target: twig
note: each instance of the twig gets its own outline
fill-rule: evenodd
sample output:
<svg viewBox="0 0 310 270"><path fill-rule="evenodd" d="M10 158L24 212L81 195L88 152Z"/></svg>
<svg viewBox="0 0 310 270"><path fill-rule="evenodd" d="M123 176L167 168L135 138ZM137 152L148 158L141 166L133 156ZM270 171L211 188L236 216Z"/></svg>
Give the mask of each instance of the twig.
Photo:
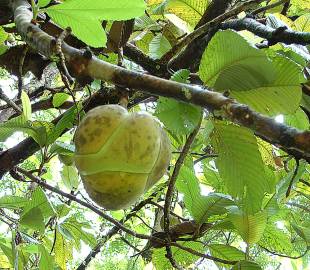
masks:
<svg viewBox="0 0 310 270"><path fill-rule="evenodd" d="M70 74L69 74L65 61L65 57L63 52L62 51L62 43L63 43L65 38L71 33L71 28L69 27L67 27L59 36L56 40L56 44L55 49L56 47L56 52L58 55L60 59L60 62L62 70L64 77L63 79L66 86L70 91L70 84L74 81Z"/></svg>
<svg viewBox="0 0 310 270"><path fill-rule="evenodd" d="M178 215L172 211L170 214L174 216L183 221L189 221L189 219L182 217ZM164 207L157 203L153 201L150 201L149 204L151 204L163 210L164 208Z"/></svg>
<svg viewBox="0 0 310 270"><path fill-rule="evenodd" d="M214 158L218 157L218 154L206 154L204 155L199 158L195 160L194 159L194 164L196 164L200 162L205 159L210 158Z"/></svg>
<svg viewBox="0 0 310 270"><path fill-rule="evenodd" d="M16 166L16 171L17 171L28 177L31 181L36 183L40 186L44 188L69 199L76 202L81 205L91 210L97 214L111 223L115 225L109 232L113 233L113 232L117 233L119 229L131 235L140 239L150 240L162 244L166 245L168 244L165 240L155 237L143 234L137 233L129 229L123 225L121 221L117 221L97 208L77 198L71 194L62 191L57 188L52 186L48 184L44 181L37 177L31 174L26 170ZM183 250L193 254L199 256L218 262L226 264L235 264L237 261L230 261L218 258L205 254L196 251L190 248L182 246L176 243L171 242L170 245L175 246ZM82 270L86 267L80 266L83 268L78 267L77 270ZM99 244L97 244L99 251L102 246ZM124 219L127 219L131 217L130 214Z"/></svg>
<svg viewBox="0 0 310 270"><path fill-rule="evenodd" d="M209 31L210 27L218 24L226 20L227 19L237 15L241 12L244 11L253 6L253 4L258 4L264 1L262 0L250 0L246 2L245 2L237 7L222 14L198 28L183 39L179 42L173 47L165 54L164 54L160 60L160 62L165 63L167 62L178 53L180 52L182 48L186 46L190 43L195 39L202 35L206 34Z"/></svg>
<svg viewBox="0 0 310 270"><path fill-rule="evenodd" d="M164 229L167 234L169 242L171 241L169 231L170 220L169 219L171 203L171 200L174 189L175 183L177 179L179 173L185 159L196 136L197 135L200 128L203 116L202 112L200 118L199 122L196 127L187 139L185 144L180 155L175 164L173 172L169 180L169 183L167 192L165 197L164 214ZM171 248L168 244L166 247L167 257L173 266L178 269L182 269L182 267L178 266L178 265L174 259L172 253Z"/></svg>
<svg viewBox="0 0 310 270"><path fill-rule="evenodd" d="M26 46L23 50L20 59L19 64L19 68L18 85L18 93L17 98L19 99L21 96L23 85L23 70L24 62L29 48L30 47L26 45Z"/></svg>
<svg viewBox="0 0 310 270"><path fill-rule="evenodd" d="M290 5L290 0L289 1L285 3L281 12L282 15L286 16L288 10Z"/></svg>
<svg viewBox="0 0 310 270"><path fill-rule="evenodd" d="M299 159L295 159L296 161L296 166L293 173L292 177L287 190L286 193L286 198L289 197L292 187L293 183L298 171L299 167Z"/></svg>
<svg viewBox="0 0 310 270"><path fill-rule="evenodd" d="M0 99L4 100L7 104L11 106L16 112L21 113L22 113L22 111L20 107L18 106L11 100L5 95L1 87L0 90Z"/></svg>
<svg viewBox="0 0 310 270"><path fill-rule="evenodd" d="M62 191L57 188L52 186L48 184L44 181L37 177L31 174L26 170L16 166L16 170L26 176L32 181L45 188L53 192L69 199L76 202L85 207L91 210L100 216L116 226L120 229L129 234L135 237L142 239L150 239L150 236L142 234L137 233L131 230L126 227L121 223L103 212L94 206L88 203L77 198L73 195ZM160 239L157 240L162 243L163 241ZM156 241L157 237L154 241Z"/></svg>
<svg viewBox="0 0 310 270"><path fill-rule="evenodd" d="M276 256L292 259L295 259L293 260L301 258L306 255L309 250L309 248L308 246L306 250L305 251L305 252L298 256L291 256L277 253L277 252L272 251L267 248L263 246L259 245L260 248L261 246L261 248L269 253L270 253Z"/></svg>
<svg viewBox="0 0 310 270"><path fill-rule="evenodd" d="M122 236L120 239L134 250L135 250L135 251L140 253L141 251L136 247L132 244L126 239Z"/></svg>

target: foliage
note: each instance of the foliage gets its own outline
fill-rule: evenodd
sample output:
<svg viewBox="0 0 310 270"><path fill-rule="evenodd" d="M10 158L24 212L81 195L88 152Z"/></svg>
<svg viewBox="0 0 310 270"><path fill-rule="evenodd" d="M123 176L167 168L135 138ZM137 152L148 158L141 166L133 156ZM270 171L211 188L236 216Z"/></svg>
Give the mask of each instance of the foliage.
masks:
<svg viewBox="0 0 310 270"><path fill-rule="evenodd" d="M85 269L82 262L89 255L88 269L173 269L172 262L186 269L309 269L310 257L307 251L310 245L310 165L294 154L294 142L287 141L287 134L278 134L281 142L289 147L289 153L254 129L273 132L274 122L265 127L260 122L243 124L226 121L230 104L223 110L209 110L174 98L168 93L154 96L120 85L87 78L79 78L68 86L61 62L43 69L27 55L35 55L36 48L29 49L24 60L19 49L16 62L7 53L20 47L25 37L16 32L16 26L8 21L0 26L0 66L6 71L0 75L0 156L9 153L9 157L3 166L18 164L16 168L3 176L0 182L0 269L79 269ZM309 130L310 102L310 0L290 0L286 10L283 3L254 15L255 22L264 22L258 30L219 29L221 24L211 24L209 33L190 41L190 45L167 62L162 62L162 57L176 48L187 34L193 33L198 22L205 22L205 15L213 16L218 10L212 10L214 2L210 0L69 0L60 1L41 0L32 2L32 11L39 11L32 23L52 34L55 24L63 29L70 27L73 34L64 41L84 50L88 45L93 56L109 63L115 63L142 74L133 75L133 80L151 79L145 73L162 77L157 83L182 82L182 93L190 102L191 98L185 84L199 85L234 99L260 114L274 118L297 130ZM99 105L111 103L127 103L130 111L147 111L158 118L166 130L173 145L171 162L166 175L134 205L119 211L106 211L91 201L83 186L73 160L75 152L74 139L76 128L88 110ZM286 30L309 33L307 44L276 42ZM222 21L238 20L255 10L279 1L258 1L235 16L230 16ZM169 235L164 230L165 217L163 207L167 198L172 200ZM170 198L166 196L168 183L178 169L178 157L186 155L175 178L175 189ZM175 242L180 246L171 245L171 257L166 247L148 236ZM28 137L35 141L28 140L25 153L18 153L19 142ZM187 154L184 147L198 126L198 131ZM78 67L88 68L86 60L69 71L73 77ZM246 1L228 1L230 10ZM178 60L186 53L188 48L193 59ZM269 39L265 41L261 33L266 29L271 32ZM42 78L35 77L34 66L43 72ZM307 143L299 136L298 143ZM32 154L36 146L39 150Z"/></svg>

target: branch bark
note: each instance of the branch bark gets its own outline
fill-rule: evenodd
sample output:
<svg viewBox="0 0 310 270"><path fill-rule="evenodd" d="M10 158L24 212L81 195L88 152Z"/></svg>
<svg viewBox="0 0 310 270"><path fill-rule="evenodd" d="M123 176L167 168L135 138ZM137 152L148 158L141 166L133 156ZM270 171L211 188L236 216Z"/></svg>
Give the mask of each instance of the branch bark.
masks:
<svg viewBox="0 0 310 270"><path fill-rule="evenodd" d="M63 43L62 48L70 73L79 79L94 78L113 83L121 86L140 90L146 93L158 96L164 96L203 107L209 110L221 110L228 120L249 128L258 136L271 143L279 147L288 153L300 159L302 158L310 162L310 131L300 131L280 123L275 122L272 118L264 116L250 109L248 106L241 104L230 98L226 97L219 93L197 86L184 84L134 72L105 62L93 57L89 57L79 50ZM45 33L38 26L31 24L32 14L28 9L28 3L24 0L16 0L12 2L12 8L14 12L15 23L20 34L25 41L33 48L50 59L55 53L55 38ZM19 145L0 154L0 177L15 166L39 149L32 139L27 139Z"/></svg>

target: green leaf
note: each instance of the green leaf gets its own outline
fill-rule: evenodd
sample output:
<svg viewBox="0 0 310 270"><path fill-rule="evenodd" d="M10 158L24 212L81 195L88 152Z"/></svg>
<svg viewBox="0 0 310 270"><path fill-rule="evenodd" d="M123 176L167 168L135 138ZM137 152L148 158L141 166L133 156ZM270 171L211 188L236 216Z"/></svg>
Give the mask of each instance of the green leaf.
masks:
<svg viewBox="0 0 310 270"><path fill-rule="evenodd" d="M186 83L190 82L188 80L190 73L191 72L187 69L181 69L177 71L171 76L171 80L174 81L181 83Z"/></svg>
<svg viewBox="0 0 310 270"><path fill-rule="evenodd" d="M12 266L13 264L14 266L14 259L12 247L7 244L3 241L0 241L0 248L8 259Z"/></svg>
<svg viewBox="0 0 310 270"><path fill-rule="evenodd" d="M62 270L66 270L67 269L66 265L67 255L69 255L68 252L66 243L64 238L62 234L56 228L56 237L54 250L55 254L55 262L56 262L58 266L60 266Z"/></svg>
<svg viewBox="0 0 310 270"><path fill-rule="evenodd" d="M38 0L38 7L41 7L39 8L47 6L51 1L52 0Z"/></svg>
<svg viewBox="0 0 310 270"><path fill-rule="evenodd" d="M65 143L60 141L56 141L53 145L51 145L49 153L52 154L62 154L66 155L67 154L69 155L74 154L75 150L75 146L74 145Z"/></svg>
<svg viewBox="0 0 310 270"><path fill-rule="evenodd" d="M17 209L24 207L27 203L28 203L29 199L21 197L15 196L11 196L7 195L0 198L0 208Z"/></svg>
<svg viewBox="0 0 310 270"><path fill-rule="evenodd" d="M55 213L54 209L53 208L48 199L43 191L40 187L37 187L32 194L30 202L29 199L27 205L25 205L22 215L23 216L25 215L34 208L39 208L45 219L47 219L54 215Z"/></svg>
<svg viewBox="0 0 310 270"><path fill-rule="evenodd" d="M188 252L175 247L172 247L172 251L173 257L178 263L180 265L184 267L185 267L190 265L199 259L199 257ZM161 248L159 249L154 249L153 252L152 257L152 261L156 268L157 269L162 269L167 270L174 269L171 265L170 261L166 258L166 250L165 248ZM195 242L185 242L180 244L183 245L181 246L187 247L199 252L203 252L204 250L203 244Z"/></svg>
<svg viewBox="0 0 310 270"><path fill-rule="evenodd" d="M55 7L62 6L61 5L53 6L48 8L47 12L50 17L59 25L64 28L70 27L74 35L79 39L88 45L96 48L101 47L105 47L107 40L106 34L100 23L99 19L95 19L92 17L86 18L82 16L77 16L74 14L66 14L65 12L63 15L61 10L50 10L50 8ZM73 2L72 0L67 2Z"/></svg>
<svg viewBox="0 0 310 270"><path fill-rule="evenodd" d="M290 126L294 127L301 130L308 130L309 128L309 120L307 116L304 111L300 108L298 108L296 112L293 114L289 115L285 115L285 123Z"/></svg>
<svg viewBox="0 0 310 270"><path fill-rule="evenodd" d="M35 207L33 208L26 212L28 213L23 214L20 220L20 224L27 227L32 229L41 233L43 233L45 229L44 218L42 213L39 207Z"/></svg>
<svg viewBox="0 0 310 270"><path fill-rule="evenodd" d="M54 262L53 258L46 249L43 245L39 245L39 251L41 255L39 265L39 270L54 269Z"/></svg>
<svg viewBox="0 0 310 270"><path fill-rule="evenodd" d="M241 261L239 262L230 269L233 270L262 270L262 268L257 264L253 262L247 261Z"/></svg>
<svg viewBox="0 0 310 270"><path fill-rule="evenodd" d="M31 104L30 100L26 92L24 91L22 91L21 96L22 105L23 111L23 115L25 116L25 120L31 120L31 112L32 114Z"/></svg>
<svg viewBox="0 0 310 270"><path fill-rule="evenodd" d="M237 126L232 124L228 124L217 122L215 124L215 131L212 139L212 143L218 155L216 161L216 165L230 195L236 198L242 206L242 208L248 212L253 214L261 209L263 199L266 192L272 191L272 185L265 173L264 166L257 142L253 132L246 128Z"/></svg>
<svg viewBox="0 0 310 270"><path fill-rule="evenodd" d="M262 237L258 243L260 245L270 250L276 251L278 253L282 254L286 254L290 255L293 250L293 246L290 239L291 235L287 233L286 234L284 230L279 229L276 224L267 224L264 232Z"/></svg>
<svg viewBox="0 0 310 270"><path fill-rule="evenodd" d="M295 30L302 32L310 32L310 13L307 13L297 18L294 22L294 26Z"/></svg>
<svg viewBox="0 0 310 270"><path fill-rule="evenodd" d="M72 128L75 122L76 118L79 112L81 114L82 103L78 103L77 106L74 106L69 109L64 113L62 118L58 121L56 125L51 132L51 133L49 136L49 144L53 143L64 131L64 130Z"/></svg>
<svg viewBox="0 0 310 270"><path fill-rule="evenodd" d="M235 227L235 228L243 239L243 240L249 244L253 244L258 242L261 238L264 232L266 226L267 218L267 212L265 211L258 212L253 215L247 214L241 210L235 207L231 207L228 216L229 220L232 222Z"/></svg>
<svg viewBox="0 0 310 270"><path fill-rule="evenodd" d="M92 247L96 245L96 240L94 236L89 232L88 232L83 229L87 226L86 223L82 223L77 221L75 218L71 217L63 222L61 225L61 227L67 230L72 236L75 242L77 247L80 248L80 242L81 240L86 244Z"/></svg>
<svg viewBox="0 0 310 270"><path fill-rule="evenodd" d="M60 106L67 100L70 98L70 95L66 93L57 93L53 96L53 100L52 102L54 107L56 107L56 108Z"/></svg>
<svg viewBox="0 0 310 270"><path fill-rule="evenodd" d="M274 81L267 83L260 82L260 85L251 87L243 91L238 89L231 91L231 96L237 99L239 102L247 104L257 111L268 115L287 114L293 114L297 109L301 100L302 93L300 77L301 71L301 67L288 58L282 57L277 57L273 59L274 70L276 73L274 77Z"/></svg>
<svg viewBox="0 0 310 270"><path fill-rule="evenodd" d="M199 75L203 82L210 87L214 87L216 86L222 90L225 88L231 90L241 86L242 84L244 90L248 89L254 85L259 86L262 82L266 83L272 81L274 74L273 67L271 62L263 51L255 48L248 43L241 35L231 30L225 30L216 33L208 45L202 57L199 69Z"/></svg>
<svg viewBox="0 0 310 270"><path fill-rule="evenodd" d="M84 42L94 47L103 47L106 42L106 35L101 25L101 20L126 20L143 15L145 8L145 4L143 0L116 0L112 1L108 0L67 0L61 4L52 6L44 10L56 23L65 28L70 26L74 35L75 35Z"/></svg>
<svg viewBox="0 0 310 270"><path fill-rule="evenodd" d="M207 196L203 196L200 189L199 182L194 173L188 168L183 166L178 177L176 184L178 191L184 194L184 200L186 208L194 218L196 222L201 224L208 221L208 218L213 215L221 215L227 212L226 206L233 205L233 201L229 199L229 197L222 194L211 193Z"/></svg>
<svg viewBox="0 0 310 270"><path fill-rule="evenodd" d="M201 116L201 108L196 106L176 101L172 99L167 98L159 97L156 109L155 114L163 123L166 127L166 128L170 130L174 133L180 135L186 135L191 133L197 125Z"/></svg>
<svg viewBox="0 0 310 270"><path fill-rule="evenodd" d="M70 190L76 190L79 184L79 179L77 171L75 167L73 166L69 166L63 165L63 168L61 173L62 177L62 180L66 188L67 188Z"/></svg>
<svg viewBox="0 0 310 270"><path fill-rule="evenodd" d="M170 43L169 42L166 37L165 38L162 34L158 34L153 38L149 44L149 54L151 58L157 59L161 58L166 52L168 52L171 47Z"/></svg>
<svg viewBox="0 0 310 270"><path fill-rule="evenodd" d="M210 251L212 256L226 260L232 261L236 261L245 260L245 253L238 249L232 246L220 244L209 244L208 247Z"/></svg>
<svg viewBox="0 0 310 270"><path fill-rule="evenodd" d="M287 58L279 56L274 57L270 60L263 51L253 47L242 37L234 31L229 30L218 32L212 39L204 53L201 62L199 70L199 75L206 85L212 87L221 92L229 90L232 97L236 98L239 102L247 104L255 110L264 114L275 115L280 113L291 114L298 108L302 93L300 85L300 81L301 67Z"/></svg>
<svg viewBox="0 0 310 270"><path fill-rule="evenodd" d="M32 137L41 147L45 145L47 141L49 130L51 130L54 126L52 123L43 121L38 121L30 122L32 121L27 121L24 114L9 120L3 123L0 123L0 142L4 141L13 134L18 131L23 132Z"/></svg>
<svg viewBox="0 0 310 270"><path fill-rule="evenodd" d="M169 0L166 6L166 12L168 13L172 13L176 15L183 20L193 26L194 26L198 23L205 11L211 1L209 0Z"/></svg>
<svg viewBox="0 0 310 270"><path fill-rule="evenodd" d="M4 43L8 37L8 33L4 30L2 26L0 26L0 44Z"/></svg>

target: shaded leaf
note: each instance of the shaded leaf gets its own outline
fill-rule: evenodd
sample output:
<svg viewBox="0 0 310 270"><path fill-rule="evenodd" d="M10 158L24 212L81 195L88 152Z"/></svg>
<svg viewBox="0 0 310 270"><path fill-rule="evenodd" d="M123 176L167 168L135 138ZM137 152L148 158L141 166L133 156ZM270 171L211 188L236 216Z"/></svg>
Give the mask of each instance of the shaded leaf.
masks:
<svg viewBox="0 0 310 270"><path fill-rule="evenodd" d="M41 233L43 233L45 229L44 218L42 213L39 207L35 207L31 209L24 214L22 216L20 220L20 224L27 227L32 229Z"/></svg>
<svg viewBox="0 0 310 270"><path fill-rule="evenodd" d="M261 210L262 201L266 192L272 191L272 186L268 178L265 173L264 166L261 155L258 148L257 141L252 131L246 128L234 125L217 122L215 125L215 131L212 139L212 143L218 153L218 157L216 160L216 165L230 195L231 195L237 199L244 209L250 213L254 213Z"/></svg>

